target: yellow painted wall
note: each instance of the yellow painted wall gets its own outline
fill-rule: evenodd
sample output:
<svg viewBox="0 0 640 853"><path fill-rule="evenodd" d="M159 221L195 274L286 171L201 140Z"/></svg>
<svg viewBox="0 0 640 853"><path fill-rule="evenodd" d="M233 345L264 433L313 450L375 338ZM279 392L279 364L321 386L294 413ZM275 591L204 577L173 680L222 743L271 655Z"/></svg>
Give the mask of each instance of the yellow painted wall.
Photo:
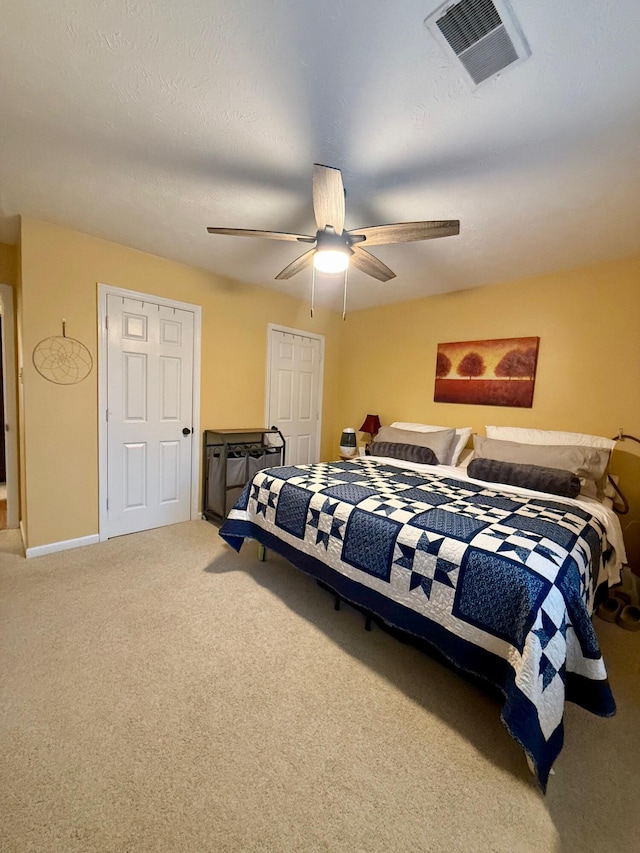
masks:
<svg viewBox="0 0 640 853"><path fill-rule="evenodd" d="M15 287L16 283L17 259L17 247L0 243L0 283L10 285Z"/></svg>
<svg viewBox="0 0 640 853"><path fill-rule="evenodd" d="M202 306L201 428L260 426L264 420L267 323L276 323L325 335L325 378L323 396L322 459L335 454L340 428L335 392L339 373L340 316L317 308L311 321L307 299L300 300L216 276L116 244L36 220L23 217L21 239L21 329L24 352L24 469L29 548L98 533L97 282ZM85 343L94 358L94 369L88 378L77 385L61 386L46 381L34 369L30 356L39 340L61 333L61 318L65 317L67 335Z"/></svg>
<svg viewBox="0 0 640 853"><path fill-rule="evenodd" d="M625 432L640 437L640 256L564 272L357 312L347 317L344 346L345 381L341 387L340 410L345 425L359 426L367 412L378 413L384 425L396 420L471 427L483 435L486 423L583 432L613 437L621 426ZM500 338L517 336L540 336L540 345L533 408L527 409L435 403L433 397L437 343L442 342ZM631 559L640 571L640 445L628 441L618 444L612 459L612 471L620 474L621 485L631 504L631 513L621 519Z"/></svg>
<svg viewBox="0 0 640 853"><path fill-rule="evenodd" d="M269 321L326 335L322 459L334 458L342 426L358 427L367 412L377 412L385 424L397 419L471 427L483 434L486 423L579 431L612 436L621 428L640 437L640 256L560 273L351 313L344 324L339 315L319 310L311 321L307 302L219 277L93 237L27 218L22 221L21 276L16 276L24 358L22 465L23 521L28 523L28 547L90 535L98 532L97 370L77 386L57 386L45 381L32 367L31 352L41 338L60 333L62 316L67 319L67 333L84 342L97 359L97 281L203 306L202 391L201 427L261 424L264 417L266 328ZM533 408L527 409L440 404L432 402L437 342L539 335L540 348ZM631 561L640 567L640 446L624 441L614 453L612 465L631 504L631 513L622 520ZM5 263L15 264L15 253L4 251Z"/></svg>

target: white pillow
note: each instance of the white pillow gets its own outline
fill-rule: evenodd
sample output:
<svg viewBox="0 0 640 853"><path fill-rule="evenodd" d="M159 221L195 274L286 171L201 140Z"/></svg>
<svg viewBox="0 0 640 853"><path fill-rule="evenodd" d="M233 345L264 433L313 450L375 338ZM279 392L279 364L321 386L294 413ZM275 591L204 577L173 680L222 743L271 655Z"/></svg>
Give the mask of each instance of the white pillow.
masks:
<svg viewBox="0 0 640 853"><path fill-rule="evenodd" d="M611 449L615 448L616 440L603 437L579 433L510 427L485 426L487 438L537 445L561 445L584 446Z"/></svg>
<svg viewBox="0 0 640 853"><path fill-rule="evenodd" d="M456 466L461 453L468 441L472 431L471 427L466 428L456 428L456 440L453 445L451 454L449 460L445 460L442 464ZM419 432L428 432L448 429L447 427L405 422L395 422L390 425L395 428Z"/></svg>

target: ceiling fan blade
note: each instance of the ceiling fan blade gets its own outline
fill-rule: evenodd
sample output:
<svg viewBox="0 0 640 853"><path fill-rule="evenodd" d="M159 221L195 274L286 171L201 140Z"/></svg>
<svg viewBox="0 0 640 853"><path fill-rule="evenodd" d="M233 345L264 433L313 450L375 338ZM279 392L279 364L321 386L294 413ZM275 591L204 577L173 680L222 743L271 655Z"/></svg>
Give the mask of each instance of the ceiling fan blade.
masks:
<svg viewBox="0 0 640 853"><path fill-rule="evenodd" d="M313 168L312 189L314 214L318 230L322 231L328 226L332 226L337 234L341 234L344 228L345 212L345 195L341 172L339 169L318 164L314 164Z"/></svg>
<svg viewBox="0 0 640 853"><path fill-rule="evenodd" d="M314 248L300 256L281 271L275 278L277 280L284 280L289 279L313 263L313 256L316 250Z"/></svg>
<svg viewBox="0 0 640 853"><path fill-rule="evenodd" d="M232 236L257 237L288 241L315 242L315 237L304 235L300 235L283 232L256 230L225 228L208 227L207 231L212 234Z"/></svg>
<svg viewBox="0 0 640 853"><path fill-rule="evenodd" d="M395 278L396 274L381 261L362 248L358 245L352 245L353 254L350 259L350 264L365 273L381 281L385 282L391 279Z"/></svg>
<svg viewBox="0 0 640 853"><path fill-rule="evenodd" d="M460 230L460 220L447 220L445 221L424 221L400 223L374 226L351 230L347 232L351 237L364 236L367 245L380 245L418 241L449 236L458 235Z"/></svg>

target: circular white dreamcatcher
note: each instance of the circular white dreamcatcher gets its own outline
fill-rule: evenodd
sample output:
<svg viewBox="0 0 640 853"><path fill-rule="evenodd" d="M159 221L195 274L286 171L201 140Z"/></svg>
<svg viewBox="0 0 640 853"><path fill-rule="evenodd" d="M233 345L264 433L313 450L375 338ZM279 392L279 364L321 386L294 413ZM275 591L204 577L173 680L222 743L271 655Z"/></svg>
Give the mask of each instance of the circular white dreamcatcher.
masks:
<svg viewBox="0 0 640 853"><path fill-rule="evenodd" d="M66 321L62 320L62 336L53 336L44 339L37 344L33 352L33 363L39 374L49 381L57 384L66 385L79 383L88 376L92 369L93 363L92 357L86 346L77 340L66 336Z"/></svg>

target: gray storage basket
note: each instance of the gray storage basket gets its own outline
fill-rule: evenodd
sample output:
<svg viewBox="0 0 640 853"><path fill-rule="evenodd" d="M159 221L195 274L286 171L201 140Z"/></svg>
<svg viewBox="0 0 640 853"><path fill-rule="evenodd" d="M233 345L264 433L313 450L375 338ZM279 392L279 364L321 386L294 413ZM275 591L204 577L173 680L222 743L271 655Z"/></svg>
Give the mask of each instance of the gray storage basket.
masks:
<svg viewBox="0 0 640 853"><path fill-rule="evenodd" d="M247 480L252 479L255 474L259 471L266 468L278 466L282 464L282 447L273 447L272 449L264 450L258 454L251 453L248 457L248 463Z"/></svg>
<svg viewBox="0 0 640 853"><path fill-rule="evenodd" d="M208 448L207 508L220 516L225 517L238 499L247 480L247 457L243 456L224 458L217 448ZM225 487L225 463L226 465L226 490Z"/></svg>

